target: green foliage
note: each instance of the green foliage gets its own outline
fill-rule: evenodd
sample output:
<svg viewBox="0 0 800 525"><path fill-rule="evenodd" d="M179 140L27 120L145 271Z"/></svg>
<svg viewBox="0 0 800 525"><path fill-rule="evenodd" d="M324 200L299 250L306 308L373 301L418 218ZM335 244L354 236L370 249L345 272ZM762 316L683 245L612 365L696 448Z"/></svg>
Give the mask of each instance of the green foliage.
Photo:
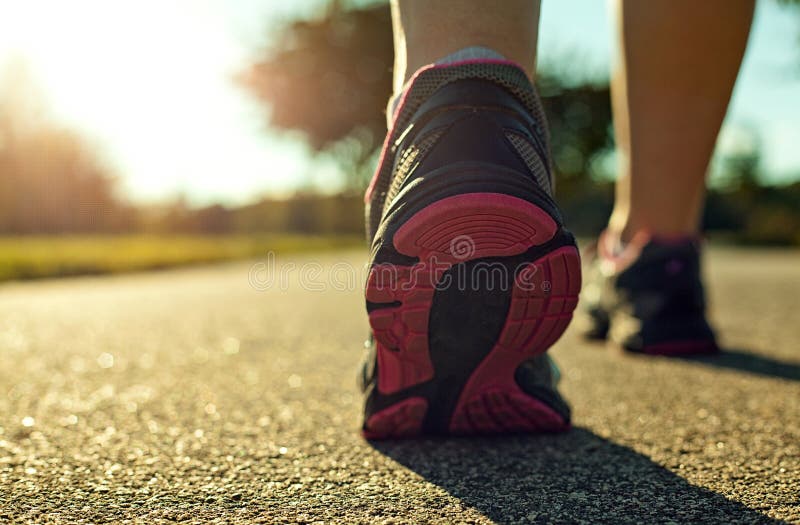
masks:
<svg viewBox="0 0 800 525"><path fill-rule="evenodd" d="M375 155L386 129L384 108L391 91L391 70L393 59L391 18L388 5L384 4L355 9L346 9L334 2L331 8L321 19L297 21L286 26L273 47L243 77L246 86L267 106L271 124L280 128L301 131L313 147L324 154L334 154L346 173L351 173L349 188L363 190L374 165ZM597 167L614 146L610 127L611 113L608 85L564 86L556 73L540 75L539 86L550 122L553 154L558 174L558 190L565 213L577 231L594 232L607 216L612 198L610 187L587 184L587 176L604 176Z"/></svg>
<svg viewBox="0 0 800 525"><path fill-rule="evenodd" d="M127 205L115 195L115 178L93 147L78 134L49 122L24 67L16 65L0 75L0 235L80 233L93 234L147 232L163 236L216 234L218 241L161 241L162 237L121 237L122 246L105 237L61 242L51 237L38 237L27 244L17 236L0 242L0 277L55 275L117 271L223 259L251 253L249 239L230 240L233 234L291 233L358 236L363 230L363 204L356 191L364 187L385 132L385 105L391 90L392 45L390 12L386 3L345 9L342 2L334 2L322 18L290 22L265 56L240 76L240 81L263 103L270 122L277 127L301 132L321 155L332 155L349 175L347 191L341 195L299 194L290 199L266 199L237 209L214 205L195 210L180 200L167 207L140 209ZM572 230L585 235L597 233L605 224L613 199L609 158L613 148L608 85L565 85L558 71L540 72L538 82L550 123L559 201ZM725 159L722 189L709 195L705 224L711 230L733 232L737 240L749 242L800 243L800 184L782 188L764 188L759 185L760 161L757 151ZM800 0L783 2L800 7Z"/></svg>
<svg viewBox="0 0 800 525"><path fill-rule="evenodd" d="M334 152L346 170L354 173L351 186L363 185L365 172L385 130L383 108L391 90L390 77L392 57L390 12L386 5L347 9L334 1L330 10L319 20L294 22L286 27L274 47L244 77L246 84L271 111L271 124L282 128L302 131L314 148L327 153ZM609 169L613 143L609 85L566 85L558 71L539 72L538 83L551 128L552 152L557 174L557 197L572 230L584 235L597 234L605 224L613 202L613 169ZM705 219L708 228L734 233L733 238L745 242L799 243L800 219L797 185L780 189L759 187L760 158L757 151L725 159L724 189L710 194ZM356 148L336 147L348 142L358 144ZM787 4L800 5L800 0L786 0Z"/></svg>
<svg viewBox="0 0 800 525"><path fill-rule="evenodd" d="M334 2L323 18L295 21L285 29L270 52L241 75L241 82L269 107L269 119L271 124L280 128L303 131L313 148L320 150L333 150L351 175L349 186L359 186L365 184L365 166L371 159L371 155L382 140L385 132L384 108L391 90L391 70L393 58L391 19L388 4L352 10L344 9L339 2Z"/></svg>

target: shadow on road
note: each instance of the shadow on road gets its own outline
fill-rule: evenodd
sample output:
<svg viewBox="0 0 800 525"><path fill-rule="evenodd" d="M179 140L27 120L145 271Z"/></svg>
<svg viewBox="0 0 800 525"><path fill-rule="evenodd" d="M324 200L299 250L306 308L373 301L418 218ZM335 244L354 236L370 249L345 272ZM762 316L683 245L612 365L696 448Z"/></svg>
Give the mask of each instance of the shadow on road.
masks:
<svg viewBox="0 0 800 525"><path fill-rule="evenodd" d="M781 523L707 489L691 485L685 480L630 449L610 442L585 429L577 428L564 435L536 436L515 436L497 439L487 438L390 442L371 442L373 447L497 522L657 522Z"/></svg>
<svg viewBox="0 0 800 525"><path fill-rule="evenodd" d="M796 381L800 381L800 365L794 363L783 361L737 349L725 349L718 354L707 356L696 356L680 358L686 361L714 367L747 372L753 374Z"/></svg>

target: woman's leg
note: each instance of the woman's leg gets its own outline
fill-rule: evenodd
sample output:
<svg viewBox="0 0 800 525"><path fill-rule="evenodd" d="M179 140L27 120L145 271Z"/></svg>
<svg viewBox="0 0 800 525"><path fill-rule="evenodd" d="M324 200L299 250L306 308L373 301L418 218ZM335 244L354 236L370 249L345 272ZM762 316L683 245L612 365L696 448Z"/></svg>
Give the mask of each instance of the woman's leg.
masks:
<svg viewBox="0 0 800 525"><path fill-rule="evenodd" d="M610 232L628 239L640 231L667 236L694 234L698 232L705 193L705 177L720 126L725 115L747 41L754 8L754 0L616 0L621 57L612 79L612 96L617 144L621 161L614 209L609 226Z"/></svg>
<svg viewBox="0 0 800 525"><path fill-rule="evenodd" d="M456 51L467 47L478 46L489 48L524 67L532 79L534 73L540 4L539 0L504 0L500 2L489 2L482 0L392 0L395 50L394 91L398 94L410 76L421 67L439 60Z"/></svg>

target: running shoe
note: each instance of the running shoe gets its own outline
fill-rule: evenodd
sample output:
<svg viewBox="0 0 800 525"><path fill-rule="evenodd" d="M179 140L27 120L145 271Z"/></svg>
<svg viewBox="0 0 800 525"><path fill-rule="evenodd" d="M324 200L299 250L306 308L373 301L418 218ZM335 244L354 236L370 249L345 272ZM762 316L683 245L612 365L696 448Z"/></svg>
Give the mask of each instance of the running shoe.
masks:
<svg viewBox="0 0 800 525"><path fill-rule="evenodd" d="M580 261L574 238L564 227L562 217L552 197L552 181L545 119L537 94L523 70L507 61L469 61L424 67L415 74L394 112L378 166L366 195L368 237L371 244L371 257L365 295L372 335L360 377L365 396L363 434L374 439L436 434L481 434L560 431L569 428L570 410L555 388L557 374L545 351L561 336L572 318L580 289Z"/></svg>
<svg viewBox="0 0 800 525"><path fill-rule="evenodd" d="M652 238L646 234L637 235L619 254L608 248L615 244L605 232L598 241L594 255L590 259L587 282L582 293L583 332L590 339L607 339L631 352L656 355L679 356L714 353L718 351L714 332L706 317L706 300L701 276L700 245L698 238L686 238L671 240Z"/></svg>

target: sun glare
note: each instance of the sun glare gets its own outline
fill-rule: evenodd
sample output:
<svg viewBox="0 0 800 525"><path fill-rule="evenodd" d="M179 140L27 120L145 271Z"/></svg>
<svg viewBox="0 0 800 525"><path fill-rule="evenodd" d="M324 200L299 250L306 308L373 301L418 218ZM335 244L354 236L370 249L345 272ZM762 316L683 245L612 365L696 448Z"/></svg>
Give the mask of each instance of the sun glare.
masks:
<svg viewBox="0 0 800 525"><path fill-rule="evenodd" d="M292 11L308 15L321 9L322 0L236 0L143 0L123 2L103 0L0 0L0 80L6 82L20 64L33 81L31 100L39 92L52 118L84 134L121 177L122 190L136 201L153 201L181 193L196 203L220 202L239 203L255 198L259 192L285 193L308 184L332 190L342 176L331 162L312 160L302 142L266 133L262 108L231 80L253 60L264 36L262 27ZM779 176L796 173L800 157L797 150L799 105L794 103L798 81L782 73L796 63L795 47L786 44L795 33L793 19L775 3L759 3L759 14L729 116L729 125L756 126L763 137L765 165ZM596 49L597 67L602 70L608 60L608 50L600 44L608 39L610 29L597 21L603 9L588 2L576 15L575 2L555 2L544 5L541 47L541 56L561 57L559 49ZM585 28L584 35L574 36L574 27Z"/></svg>
<svg viewBox="0 0 800 525"><path fill-rule="evenodd" d="M119 2L96 0L75 0L68 2L37 0L13 0L0 3L0 67L12 60L25 62L55 118L88 134L100 147L102 153L124 172L127 189L136 198L147 198L180 191L202 195L205 184L214 179L236 172L243 191L252 191L256 177L264 181L263 186L281 186L281 170L269 169L276 164L295 165L291 155L275 156L275 146L263 134L261 115L231 80L246 58L246 51L228 29L219 3L192 0ZM214 197L237 199L235 181L228 194Z"/></svg>

